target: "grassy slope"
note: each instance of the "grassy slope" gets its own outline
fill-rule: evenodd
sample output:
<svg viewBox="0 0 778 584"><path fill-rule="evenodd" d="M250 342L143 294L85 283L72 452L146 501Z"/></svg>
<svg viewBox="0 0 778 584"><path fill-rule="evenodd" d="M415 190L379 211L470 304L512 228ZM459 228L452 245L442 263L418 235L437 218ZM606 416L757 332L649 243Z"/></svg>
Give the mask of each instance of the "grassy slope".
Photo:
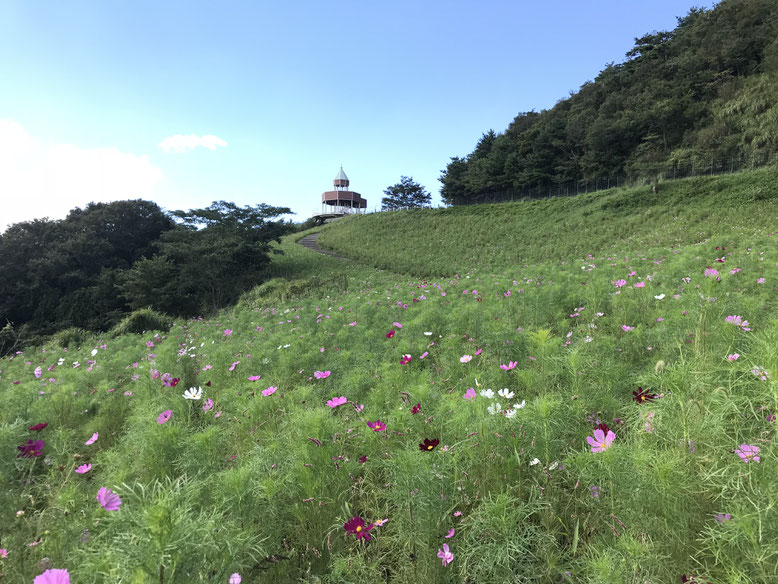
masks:
<svg viewBox="0 0 778 584"><path fill-rule="evenodd" d="M764 510L778 506L775 424L765 418L778 410L778 387L751 373L756 365L778 375L776 300L778 251L772 233L777 210L775 173L763 172L664 185L665 207L644 208L641 190L535 203L368 216L325 227L326 237L348 237L373 263L397 270L392 273L315 254L286 239L273 269L279 278L247 294L236 308L214 318L180 323L166 335L134 335L92 340L81 347L32 347L12 360L0 360L0 547L10 551L0 568L10 582L31 582L45 556L80 584L159 582L159 565L165 565L165 582L225 582L232 572L242 573L244 582L486 582L564 582L566 570L580 583L679 582L682 574L702 573L716 582L764 583L778 577L778 519ZM357 545L342 524L356 514L370 521L388 517L369 545ZM616 429L615 443L603 453L591 453L586 441L596 418ZM485 388L511 388L516 399L462 398L476 377ZM101 485L114 489L124 501L119 512L103 511L94 499ZM36 437L46 441L41 458L15 459L16 446ZM733 452L741 443L760 444L762 462L745 466ZM215 406L207 412L180 394L198 384ZM526 400L513 419L487 413L497 400L505 407ZM641 406L630 399L639 385L665 397ZM461 276L419 281L395 272L451 273ZM330 410L325 401L341 395L366 408L358 414L349 404ZM435 554L447 541L455 561L445 569ZM750 320L751 333L723 321L734 313ZM440 447L430 454L418 451L423 438L440 438ZM182 378L177 387L164 387L152 370ZM720 268L721 282L702 276L707 265ZM389 432L374 433L365 422L385 421ZM89 461L94 467L85 475L74 474L75 466ZM167 408L174 413L164 425L154 421ZM39 421L50 425L38 434L26 429ZM712 519L719 512L733 515L725 525ZM311 378L314 371L332 371L326 379ZM413 416L408 406L419 402L423 412ZM100 432L96 444L83 444L93 432ZM260 392L271 385L279 389L266 398ZM499 367L516 360L511 372Z"/></svg>
<svg viewBox="0 0 778 584"><path fill-rule="evenodd" d="M701 177L664 183L656 196L648 187L617 189L573 197L491 205L464 206L437 210L411 210L352 217L332 223L323 230L319 242L322 246L381 268L422 276L440 276L464 272L475 267L507 267L542 261L584 256L589 253L648 250L701 242L713 236L736 236L738 229L747 226L749 230L774 229L776 218L775 206L778 199L778 169L765 169L754 172L712 177Z"/></svg>

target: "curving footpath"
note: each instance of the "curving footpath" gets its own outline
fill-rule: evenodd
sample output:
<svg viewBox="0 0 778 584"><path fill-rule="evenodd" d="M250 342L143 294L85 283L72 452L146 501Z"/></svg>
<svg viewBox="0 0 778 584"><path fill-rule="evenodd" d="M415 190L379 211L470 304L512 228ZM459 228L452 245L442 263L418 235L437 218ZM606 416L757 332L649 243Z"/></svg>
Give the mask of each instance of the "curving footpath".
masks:
<svg viewBox="0 0 778 584"><path fill-rule="evenodd" d="M319 253L328 255L344 261L350 261L349 259L338 255L331 251L323 249L318 245L317 240L320 234L319 233L315 233L306 236L301 239L298 243L311 250Z"/></svg>

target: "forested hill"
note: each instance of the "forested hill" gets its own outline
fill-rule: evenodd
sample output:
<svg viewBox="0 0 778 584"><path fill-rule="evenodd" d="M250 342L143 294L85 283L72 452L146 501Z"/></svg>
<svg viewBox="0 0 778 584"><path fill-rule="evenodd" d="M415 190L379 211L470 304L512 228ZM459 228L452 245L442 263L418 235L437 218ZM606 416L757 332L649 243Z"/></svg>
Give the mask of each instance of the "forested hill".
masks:
<svg viewBox="0 0 778 584"><path fill-rule="evenodd" d="M735 156L761 156L778 151L778 0L724 0L711 9L692 9L672 31L656 31L636 39L624 62L608 64L597 78L548 110L520 113L503 133L485 132L470 155L452 158L441 176L443 200L451 204L466 203L503 191L542 189L572 181L627 174L650 176L658 167L679 166Z"/></svg>

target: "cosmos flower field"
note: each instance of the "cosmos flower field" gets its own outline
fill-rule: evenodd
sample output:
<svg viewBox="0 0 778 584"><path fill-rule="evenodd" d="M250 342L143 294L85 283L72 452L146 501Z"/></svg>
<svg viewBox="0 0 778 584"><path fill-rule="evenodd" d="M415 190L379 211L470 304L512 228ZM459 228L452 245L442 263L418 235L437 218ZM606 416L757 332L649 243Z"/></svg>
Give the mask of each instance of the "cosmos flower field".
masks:
<svg viewBox="0 0 778 584"><path fill-rule="evenodd" d="M775 433L778 410L778 227L746 210L696 240L671 244L634 226L630 238L601 245L595 229L569 243L560 239L558 257L515 263L488 258L443 277L403 275L408 255L416 272L426 256L414 253L414 224L407 221L405 248L382 247L382 262L346 262L301 248L290 236L273 270L280 278L246 294L237 307L216 316L179 322L170 330L116 337L98 336L80 346L33 346L0 361L0 570L6 582L55 583L422 582L426 583L575 582L587 583L770 582L778 581L778 471ZM698 225L680 213L673 230ZM465 224L452 221L451 230L464 237Z"/></svg>

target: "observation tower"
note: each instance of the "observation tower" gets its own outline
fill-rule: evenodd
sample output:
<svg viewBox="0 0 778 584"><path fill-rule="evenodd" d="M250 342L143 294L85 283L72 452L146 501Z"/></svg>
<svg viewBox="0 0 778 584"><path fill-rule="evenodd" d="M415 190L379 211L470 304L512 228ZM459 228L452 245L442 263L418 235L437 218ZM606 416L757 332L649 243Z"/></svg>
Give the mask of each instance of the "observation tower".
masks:
<svg viewBox="0 0 778 584"><path fill-rule="evenodd" d="M366 199L362 198L359 193L349 190L350 181L341 167L333 182L334 190L322 193L322 215L342 216L347 214L364 213L366 209L367 205Z"/></svg>

